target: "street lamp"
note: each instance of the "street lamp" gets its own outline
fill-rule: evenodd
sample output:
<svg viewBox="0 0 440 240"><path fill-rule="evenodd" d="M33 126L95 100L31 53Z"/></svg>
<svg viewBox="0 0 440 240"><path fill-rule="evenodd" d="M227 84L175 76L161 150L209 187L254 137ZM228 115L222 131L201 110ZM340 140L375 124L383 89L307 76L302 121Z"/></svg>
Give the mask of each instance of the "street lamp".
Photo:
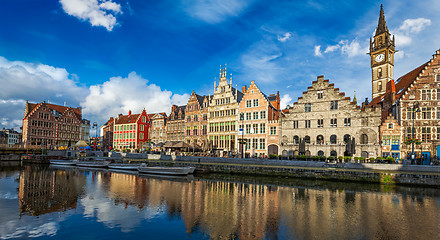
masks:
<svg viewBox="0 0 440 240"><path fill-rule="evenodd" d="M416 101L413 103L412 112L412 118L413 122L412 129L412 143L411 160L411 164L414 164L415 160L414 143L415 145L415 112L420 112L419 103L420 102ZM416 109L418 110L415 110Z"/></svg>

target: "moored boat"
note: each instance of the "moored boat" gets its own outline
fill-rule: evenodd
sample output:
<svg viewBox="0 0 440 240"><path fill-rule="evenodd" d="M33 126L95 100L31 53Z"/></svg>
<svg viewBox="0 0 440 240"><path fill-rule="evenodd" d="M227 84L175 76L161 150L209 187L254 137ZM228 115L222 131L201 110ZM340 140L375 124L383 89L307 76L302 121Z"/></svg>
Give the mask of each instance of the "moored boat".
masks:
<svg viewBox="0 0 440 240"><path fill-rule="evenodd" d="M74 165L79 161L73 160L66 160L52 159L51 161L50 159L50 164L57 165Z"/></svg>
<svg viewBox="0 0 440 240"><path fill-rule="evenodd" d="M138 168L142 165L138 164L124 164L112 163L108 165L108 168L112 169L127 170L138 170Z"/></svg>
<svg viewBox="0 0 440 240"><path fill-rule="evenodd" d="M170 175L185 175L192 174L196 168L192 167L166 167L160 166L148 167L147 165L143 164L137 170L141 173L153 174Z"/></svg>
<svg viewBox="0 0 440 240"><path fill-rule="evenodd" d="M78 162L77 161L76 166L83 167L102 168L107 168L109 164L108 162L97 162L85 161L81 161L83 162Z"/></svg>

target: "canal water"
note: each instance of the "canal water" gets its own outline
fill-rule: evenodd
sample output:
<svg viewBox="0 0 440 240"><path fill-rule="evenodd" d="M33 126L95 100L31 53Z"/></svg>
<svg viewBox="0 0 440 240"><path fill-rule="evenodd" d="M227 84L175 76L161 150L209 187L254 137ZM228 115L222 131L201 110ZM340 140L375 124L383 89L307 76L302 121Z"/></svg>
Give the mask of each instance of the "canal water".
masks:
<svg viewBox="0 0 440 240"><path fill-rule="evenodd" d="M141 239L400 239L440 239L440 190L429 188L399 187L337 182L330 182L277 178L248 177L227 175L199 175L187 177L172 177L150 176L102 170L40 166L25 166L17 168L3 168L0 172L0 239L30 238L81 239L119 239L124 238Z"/></svg>

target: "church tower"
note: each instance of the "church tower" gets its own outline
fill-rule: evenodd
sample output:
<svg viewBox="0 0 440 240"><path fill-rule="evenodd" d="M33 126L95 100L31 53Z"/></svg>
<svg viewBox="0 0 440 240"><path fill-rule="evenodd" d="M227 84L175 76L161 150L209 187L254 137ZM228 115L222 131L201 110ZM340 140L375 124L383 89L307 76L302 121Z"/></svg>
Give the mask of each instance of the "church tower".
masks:
<svg viewBox="0 0 440 240"><path fill-rule="evenodd" d="M394 56L395 50L395 40L393 35L391 40L391 35L386 25L385 17L384 14L383 7L381 4L380 14L377 28L375 34L374 39L370 39L370 50L369 54L371 58L372 78L372 97L373 99L385 93L387 83L393 79Z"/></svg>

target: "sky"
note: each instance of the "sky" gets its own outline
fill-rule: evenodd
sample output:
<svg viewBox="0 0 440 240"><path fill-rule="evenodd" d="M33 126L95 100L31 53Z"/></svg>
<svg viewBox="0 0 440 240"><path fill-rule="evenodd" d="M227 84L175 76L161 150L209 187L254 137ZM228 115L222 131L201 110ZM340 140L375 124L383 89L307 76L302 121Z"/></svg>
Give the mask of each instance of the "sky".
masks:
<svg viewBox="0 0 440 240"><path fill-rule="evenodd" d="M380 4L383 4L388 28L396 38L396 50L394 74L396 79L429 60L440 47L440 14L440 0L415 1L411 0L360 1L352 0L302 1L272 0L163 0L159 1L139 0L16 0L0 2L0 128L20 128L22 122L26 100L33 103L45 101L56 104L82 108L84 118L102 125L112 116L130 111L140 112L144 107L148 113L169 112L172 104L185 105L193 90L200 95L213 94L214 81L218 81L220 65L228 68L228 73L238 89L254 80L265 94L280 92L283 107L296 101L318 76L322 75L348 96L353 97L355 90L359 105L367 96L371 101L371 73L369 51L369 38L373 36L379 19Z"/></svg>

